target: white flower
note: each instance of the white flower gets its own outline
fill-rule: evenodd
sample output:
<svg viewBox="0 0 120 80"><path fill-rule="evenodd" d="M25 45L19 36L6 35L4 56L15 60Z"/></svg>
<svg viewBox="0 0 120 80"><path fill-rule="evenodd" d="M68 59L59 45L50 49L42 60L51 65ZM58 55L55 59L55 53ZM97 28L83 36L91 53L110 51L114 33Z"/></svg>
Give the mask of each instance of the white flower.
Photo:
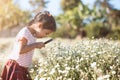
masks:
<svg viewBox="0 0 120 80"><path fill-rule="evenodd" d="M47 80L51 80L50 76L49 78L48 76Z"/></svg>
<svg viewBox="0 0 120 80"><path fill-rule="evenodd" d="M61 66L57 63L55 66L55 68L59 68L57 67Z"/></svg>
<svg viewBox="0 0 120 80"><path fill-rule="evenodd" d="M85 59L81 58L80 61L83 61Z"/></svg>
<svg viewBox="0 0 120 80"><path fill-rule="evenodd" d="M41 78L38 80L46 80L46 78Z"/></svg>
<svg viewBox="0 0 120 80"><path fill-rule="evenodd" d="M62 57L58 57L58 60L62 60L64 58Z"/></svg>
<svg viewBox="0 0 120 80"><path fill-rule="evenodd" d="M85 80L83 78L80 80Z"/></svg>
<svg viewBox="0 0 120 80"><path fill-rule="evenodd" d="M79 67L79 65L78 65L74 68L78 69Z"/></svg>
<svg viewBox="0 0 120 80"><path fill-rule="evenodd" d="M98 52L98 54L102 54L102 52Z"/></svg>
<svg viewBox="0 0 120 80"><path fill-rule="evenodd" d="M47 76L46 72L43 76Z"/></svg>
<svg viewBox="0 0 120 80"><path fill-rule="evenodd" d="M106 75L104 76L103 77L103 78L107 78L107 80L110 76L111 75Z"/></svg>
<svg viewBox="0 0 120 80"><path fill-rule="evenodd" d="M70 67L66 67L65 69L69 71L70 69Z"/></svg>
<svg viewBox="0 0 120 80"><path fill-rule="evenodd" d="M56 80L61 80L62 78L62 76L59 77L58 76Z"/></svg>
<svg viewBox="0 0 120 80"><path fill-rule="evenodd" d="M75 70L75 68L70 68L73 70Z"/></svg>
<svg viewBox="0 0 120 80"><path fill-rule="evenodd" d="M70 78L66 79L69 80L73 80Z"/></svg>
<svg viewBox="0 0 120 80"><path fill-rule="evenodd" d="M94 63L91 63L91 67L94 68L96 67L96 62L92 62Z"/></svg>
<svg viewBox="0 0 120 80"><path fill-rule="evenodd" d="M66 60L70 60L71 58L71 56L70 56L66 58Z"/></svg>
<svg viewBox="0 0 120 80"><path fill-rule="evenodd" d="M110 66L110 69L113 69L113 66Z"/></svg>
<svg viewBox="0 0 120 80"><path fill-rule="evenodd" d="M85 52L80 53L83 54L85 54Z"/></svg>
<svg viewBox="0 0 120 80"><path fill-rule="evenodd" d="M96 79L98 80L109 80L110 75L104 75L106 76L101 76Z"/></svg>
<svg viewBox="0 0 120 80"><path fill-rule="evenodd" d="M51 75L55 73L55 69L53 68L50 73Z"/></svg>
<svg viewBox="0 0 120 80"><path fill-rule="evenodd" d="M34 71L34 69L32 69L31 68L30 73L33 73Z"/></svg>
<svg viewBox="0 0 120 80"><path fill-rule="evenodd" d="M37 65L34 66L37 67Z"/></svg>
<svg viewBox="0 0 120 80"><path fill-rule="evenodd" d="M66 68L68 64L64 64L64 65Z"/></svg>
<svg viewBox="0 0 120 80"><path fill-rule="evenodd" d="M118 58L116 61L117 62L119 62Z"/></svg>
<svg viewBox="0 0 120 80"><path fill-rule="evenodd" d="M38 75L37 75L34 80L38 80Z"/></svg>
<svg viewBox="0 0 120 80"><path fill-rule="evenodd" d="M98 80L104 80L103 76L101 76L96 79Z"/></svg>
<svg viewBox="0 0 120 80"><path fill-rule="evenodd" d="M40 68L39 70L39 74L41 74L43 72L45 72L43 71L45 70Z"/></svg>
<svg viewBox="0 0 120 80"><path fill-rule="evenodd" d="M59 73L62 73L62 70L58 70Z"/></svg>
<svg viewBox="0 0 120 80"><path fill-rule="evenodd" d="M41 58L37 61L40 63L44 62L43 61L43 58Z"/></svg>
<svg viewBox="0 0 120 80"><path fill-rule="evenodd" d="M61 72L64 74L67 75L69 71L65 70Z"/></svg>
<svg viewBox="0 0 120 80"><path fill-rule="evenodd" d="M46 61L45 60L44 65L47 65L49 63Z"/></svg>
<svg viewBox="0 0 120 80"><path fill-rule="evenodd" d="M112 74L116 74L116 72L114 71L112 71Z"/></svg>

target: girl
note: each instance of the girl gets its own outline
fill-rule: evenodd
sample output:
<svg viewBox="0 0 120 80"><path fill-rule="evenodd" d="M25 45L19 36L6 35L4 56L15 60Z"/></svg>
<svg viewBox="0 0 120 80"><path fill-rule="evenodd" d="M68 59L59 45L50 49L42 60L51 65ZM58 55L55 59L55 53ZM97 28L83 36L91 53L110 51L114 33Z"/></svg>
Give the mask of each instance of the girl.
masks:
<svg viewBox="0 0 120 80"><path fill-rule="evenodd" d="M12 53L9 58L9 59L5 65L1 76L2 80L32 80L27 69L31 65L32 61L33 51L35 48L40 48L45 47L45 44L42 42L35 42L36 40L36 38L40 38L44 37L53 32L56 30L56 24L54 19L52 15L47 11L42 11L44 12L39 12L34 18L34 19L29 22L27 26L20 30L21 31L17 34L16 39Z"/></svg>

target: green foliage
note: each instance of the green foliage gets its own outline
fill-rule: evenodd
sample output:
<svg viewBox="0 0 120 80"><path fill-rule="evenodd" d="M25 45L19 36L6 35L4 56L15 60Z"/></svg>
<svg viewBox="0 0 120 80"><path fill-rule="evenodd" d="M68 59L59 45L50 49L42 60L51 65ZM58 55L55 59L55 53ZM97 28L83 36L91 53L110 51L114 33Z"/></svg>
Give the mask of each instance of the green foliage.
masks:
<svg viewBox="0 0 120 80"><path fill-rule="evenodd" d="M88 18L91 13L92 12L88 12L90 11L87 6L83 5L83 3L80 3L80 1L78 7L76 7L71 10L67 10L64 12L65 13L58 16L57 17L58 25L59 23L61 27L64 26L64 31L65 31L67 32L63 32L69 35L70 36L74 37L80 32L80 28L83 28L84 26L84 20ZM70 31L67 30L71 29L70 30ZM58 29L61 30L63 29ZM73 33L70 33L71 32Z"/></svg>
<svg viewBox="0 0 120 80"><path fill-rule="evenodd" d="M106 16L108 21L108 25L109 24L113 27L114 27L113 24L117 26L120 25L120 10L115 9L112 4L111 4L108 2L113 0L96 0L94 4L95 8L96 6L97 8L102 10L101 14L103 14L103 17ZM104 14L102 13L103 11L104 9Z"/></svg>
<svg viewBox="0 0 120 80"><path fill-rule="evenodd" d="M87 25L84 27L86 32L87 32L87 37L91 38L95 38L106 37L110 30L110 28L109 27L104 25L104 24L98 22L95 22L91 23Z"/></svg>
<svg viewBox="0 0 120 80"><path fill-rule="evenodd" d="M61 6L64 11L73 9L78 6L78 5L80 1L81 0L61 0Z"/></svg>
<svg viewBox="0 0 120 80"><path fill-rule="evenodd" d="M120 40L120 35L119 37L120 33L120 28L119 27L115 27L111 29L108 25L104 25L104 23L97 22L93 22L89 24L84 27L84 28L87 33L87 37L92 38L104 38L116 40Z"/></svg>
<svg viewBox="0 0 120 80"><path fill-rule="evenodd" d="M88 18L89 14L90 16L89 9L88 10L87 6L85 6L81 3L79 3L78 7L76 7L71 10L69 10L65 11L65 13L60 15L57 17L58 23L60 23L62 25L67 26L73 28L73 30L78 29L82 27L83 27L83 21Z"/></svg>
<svg viewBox="0 0 120 80"><path fill-rule="evenodd" d="M114 25L117 26L119 25L119 20L120 22L119 17L120 17L119 15L119 11L110 9L109 6L108 4L107 6L107 1L104 0L100 1L102 0L98 0L94 3L94 7L93 9L89 9L88 6L83 4L82 1L77 2L79 3L74 3L78 6L74 6L71 10L71 7L67 7L72 4L68 4L75 1L68 2L70 1L68 1L67 3L67 0L62 0L62 4L65 4L63 5L62 5L64 12L64 13L58 16L57 19L59 23L61 26L70 27L70 29L71 29L79 35L78 33L79 33L81 28L85 27L88 36L86 37L93 37L98 38L105 37L110 38L110 34L112 39L113 38L114 40L114 37L113 36L119 35L118 29L117 31L113 30L112 30ZM108 8L109 10L111 12L108 12ZM120 38L117 36L118 40ZM67 28L66 28L64 29L69 29ZM97 5L98 4L100 5Z"/></svg>
<svg viewBox="0 0 120 80"><path fill-rule="evenodd" d="M76 34L77 34L75 30L72 30L72 29L68 27L62 26L63 27L59 27L56 32L50 35L51 37L55 38L55 37L68 38L75 38Z"/></svg>
<svg viewBox="0 0 120 80"><path fill-rule="evenodd" d="M116 28L114 29L109 33L111 34L108 34L106 38L116 40L120 40L120 28Z"/></svg>

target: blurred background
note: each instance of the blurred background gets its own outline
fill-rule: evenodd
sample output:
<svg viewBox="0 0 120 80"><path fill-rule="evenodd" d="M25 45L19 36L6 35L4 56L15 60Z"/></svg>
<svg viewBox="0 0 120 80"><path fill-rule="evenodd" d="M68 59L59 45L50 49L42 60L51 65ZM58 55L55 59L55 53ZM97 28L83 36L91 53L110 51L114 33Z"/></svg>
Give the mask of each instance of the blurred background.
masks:
<svg viewBox="0 0 120 80"><path fill-rule="evenodd" d="M120 39L120 9L119 0L77 0L0 0L0 6L1 4L0 11L0 37L15 37L17 32L23 27L33 18L36 13L42 10L47 10L51 12L55 18L56 20L57 26L57 30L55 34L51 35L51 36L55 38L56 37L67 38L71 39L78 38L87 38L85 37L92 38L105 38L109 39L118 40Z"/></svg>

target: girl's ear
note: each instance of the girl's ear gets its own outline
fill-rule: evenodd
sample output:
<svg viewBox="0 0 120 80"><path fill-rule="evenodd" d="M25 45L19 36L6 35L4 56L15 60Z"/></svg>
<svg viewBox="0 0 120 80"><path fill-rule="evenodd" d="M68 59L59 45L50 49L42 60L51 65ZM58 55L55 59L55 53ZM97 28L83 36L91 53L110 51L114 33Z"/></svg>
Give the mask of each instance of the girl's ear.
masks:
<svg viewBox="0 0 120 80"><path fill-rule="evenodd" d="M36 25L37 27L42 29L43 28L43 24L41 22L37 22Z"/></svg>
<svg viewBox="0 0 120 80"><path fill-rule="evenodd" d="M37 28L42 28L43 26L44 25L40 22L36 22L35 24L34 22L34 26Z"/></svg>

